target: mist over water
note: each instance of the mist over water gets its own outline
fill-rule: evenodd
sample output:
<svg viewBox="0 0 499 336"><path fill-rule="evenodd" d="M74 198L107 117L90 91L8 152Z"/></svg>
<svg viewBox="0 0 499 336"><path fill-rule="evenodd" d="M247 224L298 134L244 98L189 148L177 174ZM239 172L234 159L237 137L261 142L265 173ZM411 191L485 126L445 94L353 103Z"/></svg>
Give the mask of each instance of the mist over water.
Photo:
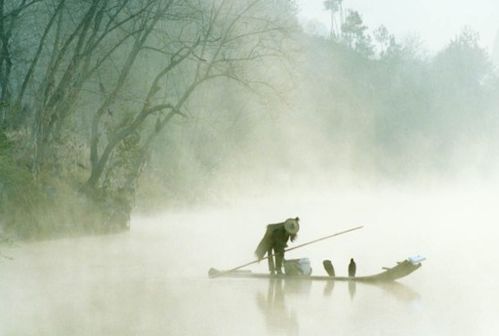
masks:
<svg viewBox="0 0 499 336"><path fill-rule="evenodd" d="M331 5L326 18L338 21L324 34L299 25L300 15L291 1L152 0L144 1L104 1L50 0L30 2L10 1L12 44L0 28L0 44L12 53L0 56L0 335L64 336L69 335L392 335L496 335L498 327L499 296L497 259L499 168L499 75L492 61L499 56L482 49L478 32L466 27L430 56L417 38L400 41L385 27L367 27L357 9ZM350 257L356 260L358 276L375 274L413 255L427 257L420 269L395 283L373 285L361 283L264 279L208 278L208 269L226 270L251 261L268 224L300 216L298 239L290 247L361 225L363 229L288 252L286 258L310 258L314 275L326 275L321 262L330 258L338 275L346 275ZM268 272L265 260L246 269L256 272Z"/></svg>
<svg viewBox="0 0 499 336"><path fill-rule="evenodd" d="M344 335L488 335L498 328L495 313L499 307L499 292L494 280L499 273L495 260L498 212L494 192L461 190L410 192L391 190L379 191L327 192L272 195L268 197L240 199L224 206L174 211L147 217L134 216L130 233L106 236L16 244L2 251L14 260L1 260L0 303L0 335L87 335L91 334L128 335L231 335L304 335L334 333ZM207 272L210 267L226 269L249 261L267 223L298 214L302 223L298 241L294 245L357 225L366 225L362 230L290 252L287 258L310 257L314 275L324 274L322 259L331 259L339 275L345 275L349 258L354 256L358 266L357 275L374 274L411 255L420 254L428 258L419 270L394 284L380 285L337 283L242 279L208 279ZM255 271L266 271L266 262L250 268Z"/></svg>

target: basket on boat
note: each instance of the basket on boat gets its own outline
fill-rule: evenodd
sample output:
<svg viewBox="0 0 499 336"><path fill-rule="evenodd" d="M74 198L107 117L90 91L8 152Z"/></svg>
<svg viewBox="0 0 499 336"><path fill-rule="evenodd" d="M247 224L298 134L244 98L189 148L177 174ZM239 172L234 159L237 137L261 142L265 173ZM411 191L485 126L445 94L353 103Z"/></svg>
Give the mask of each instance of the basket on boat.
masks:
<svg viewBox="0 0 499 336"><path fill-rule="evenodd" d="M310 264L310 260L307 258L301 258L299 259L294 259L286 260L283 262L285 274L288 275L304 275L308 276L312 274L312 269Z"/></svg>

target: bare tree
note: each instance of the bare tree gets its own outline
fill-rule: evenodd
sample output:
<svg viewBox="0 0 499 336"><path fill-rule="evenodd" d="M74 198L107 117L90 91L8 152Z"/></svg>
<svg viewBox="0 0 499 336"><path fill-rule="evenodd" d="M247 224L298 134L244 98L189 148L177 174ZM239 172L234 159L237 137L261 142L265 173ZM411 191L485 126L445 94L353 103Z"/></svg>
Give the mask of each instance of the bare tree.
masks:
<svg viewBox="0 0 499 336"><path fill-rule="evenodd" d="M19 0L7 6L0 0L0 39L2 51L0 58L1 120L22 120L22 125L11 128L23 148L14 154L23 157L23 169L29 169L34 181L42 185L45 177L83 184L82 191L99 207L103 200L122 204L126 213L130 212L130 199L118 200L124 195L133 197L135 184L156 137L178 116L188 121L192 114L187 108L192 97L207 85L230 81L253 92L261 88L273 89L271 85L252 70L267 59L282 57L290 23L282 12L285 2L257 0ZM13 57L10 41L15 41L22 53ZM68 157L74 158L71 163L76 169L68 170ZM24 15L28 7L33 15ZM14 24L14 20L22 20L23 24Z"/></svg>
<svg viewBox="0 0 499 336"><path fill-rule="evenodd" d="M157 25L156 34L146 41L138 40L137 48L157 55L161 60L155 74L149 83L149 88L142 99L143 103L134 116L109 136L105 144L101 143L102 138L100 121L110 103L107 98L94 115L91 140L91 174L86 187L94 188L99 186L99 182L106 169L113 169L113 165L109 164L112 154L123 141L137 132L143 139L140 143L139 154L131 170L135 170L131 176L137 176L144 161L149 147L156 137L171 121L175 116L188 117L183 110L190 97L207 82L225 79L252 90L257 86L268 84L258 80L245 70L248 64L262 62L265 58L282 57L282 41L289 30L277 20L260 15L265 9L266 3L261 0L253 0L242 5L227 1L197 2L189 2L183 5L180 12L171 12L180 8L173 6L168 8L168 21L153 22ZM153 115L155 119L155 123L146 123ZM164 28L168 33L162 34Z"/></svg>
<svg viewBox="0 0 499 336"><path fill-rule="evenodd" d="M53 153L50 148L54 141L58 140L65 124L65 120L75 112L77 101L84 87L105 64L111 57L115 56L128 41L141 32L144 20L151 15L150 10L157 0L150 0L138 2L131 0L92 0L84 3L70 0L56 0L43 3L48 7L49 15L30 61L19 89L15 97L15 102L10 110L13 118L27 105L33 112L31 131L33 147L33 171L36 175L43 164L50 161Z"/></svg>
<svg viewBox="0 0 499 336"><path fill-rule="evenodd" d="M28 8L41 1L42 0L29 0L9 1L9 3L6 7L5 0L0 0L0 126L6 122L7 114L7 109L9 108L12 91L11 84L11 72L14 61L12 57L11 44L14 34L14 29L19 19Z"/></svg>

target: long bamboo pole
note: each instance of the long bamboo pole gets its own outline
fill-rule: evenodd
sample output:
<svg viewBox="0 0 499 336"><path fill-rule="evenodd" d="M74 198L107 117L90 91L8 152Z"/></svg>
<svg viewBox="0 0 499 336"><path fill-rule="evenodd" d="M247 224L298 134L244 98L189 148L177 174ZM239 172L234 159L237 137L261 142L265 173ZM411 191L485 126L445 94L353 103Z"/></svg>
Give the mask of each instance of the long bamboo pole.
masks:
<svg viewBox="0 0 499 336"><path fill-rule="evenodd" d="M363 228L365 226L358 226L353 228L335 233L327 236L310 241L285 250L287 252L293 250L325 240ZM273 253L272 255L261 258L263 259L258 259L244 264L225 271L218 271L214 269L209 269L209 276L212 278L235 271L247 266L257 263L261 261L275 256Z"/></svg>

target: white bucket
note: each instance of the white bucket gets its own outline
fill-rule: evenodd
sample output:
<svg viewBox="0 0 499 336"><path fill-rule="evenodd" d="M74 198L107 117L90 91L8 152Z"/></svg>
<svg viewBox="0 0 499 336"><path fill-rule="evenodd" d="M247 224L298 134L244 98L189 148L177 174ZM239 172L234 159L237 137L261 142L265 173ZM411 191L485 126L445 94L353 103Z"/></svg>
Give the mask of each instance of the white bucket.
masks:
<svg viewBox="0 0 499 336"><path fill-rule="evenodd" d="M420 255L415 255L417 256L412 256L407 259L409 261L414 265L416 265L420 263L426 259L426 258Z"/></svg>
<svg viewBox="0 0 499 336"><path fill-rule="evenodd" d="M285 260L283 264L284 264L284 270L286 275L311 275L312 271L311 265L310 264L310 260L307 258L299 258L301 259L297 259Z"/></svg>

